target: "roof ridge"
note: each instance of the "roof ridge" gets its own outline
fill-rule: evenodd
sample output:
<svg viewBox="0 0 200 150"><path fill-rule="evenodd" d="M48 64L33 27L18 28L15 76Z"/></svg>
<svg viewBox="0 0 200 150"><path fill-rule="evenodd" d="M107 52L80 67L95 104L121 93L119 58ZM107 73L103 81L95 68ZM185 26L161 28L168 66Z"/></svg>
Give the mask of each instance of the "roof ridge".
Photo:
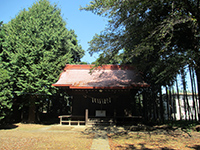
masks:
<svg viewBox="0 0 200 150"><path fill-rule="evenodd" d="M96 67L94 66L96 65L86 64L88 65L84 64L79 64L81 65L73 64L66 64L65 68L63 69L66 70L74 70L72 69L81 70L85 69L88 70L95 68L93 69L98 69L102 70L100 69L107 70L131 70L135 69L134 66L130 65L118 65L112 64L104 65Z"/></svg>

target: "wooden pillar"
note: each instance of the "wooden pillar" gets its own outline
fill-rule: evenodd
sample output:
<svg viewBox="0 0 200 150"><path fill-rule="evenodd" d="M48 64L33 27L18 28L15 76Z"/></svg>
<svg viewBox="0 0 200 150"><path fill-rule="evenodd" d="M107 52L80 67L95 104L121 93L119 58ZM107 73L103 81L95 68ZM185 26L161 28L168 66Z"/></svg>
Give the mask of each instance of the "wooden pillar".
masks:
<svg viewBox="0 0 200 150"><path fill-rule="evenodd" d="M86 109L85 112L85 124L87 127L88 121L88 109Z"/></svg>
<svg viewBox="0 0 200 150"><path fill-rule="evenodd" d="M60 125L62 125L62 116L60 116Z"/></svg>
<svg viewBox="0 0 200 150"><path fill-rule="evenodd" d="M35 123L36 120L35 119L36 116L35 115L36 112L35 111L36 107L35 102L36 97L32 96L30 98L29 110L28 123Z"/></svg>

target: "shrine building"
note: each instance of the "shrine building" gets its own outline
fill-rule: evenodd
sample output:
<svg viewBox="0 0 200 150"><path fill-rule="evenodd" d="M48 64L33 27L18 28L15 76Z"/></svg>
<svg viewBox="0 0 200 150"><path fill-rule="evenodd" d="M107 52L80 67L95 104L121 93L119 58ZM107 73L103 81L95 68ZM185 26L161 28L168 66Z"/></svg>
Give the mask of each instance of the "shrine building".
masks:
<svg viewBox="0 0 200 150"><path fill-rule="evenodd" d="M93 65L73 65L67 64L64 69L60 76L58 81L51 85L64 89L72 98L72 112L71 116L83 116L87 115L87 118L118 118L131 117L135 116L134 111L134 96L140 88L148 87L149 85L143 81L140 75L133 66L125 65L103 65L95 68ZM87 109L87 114L85 113Z"/></svg>

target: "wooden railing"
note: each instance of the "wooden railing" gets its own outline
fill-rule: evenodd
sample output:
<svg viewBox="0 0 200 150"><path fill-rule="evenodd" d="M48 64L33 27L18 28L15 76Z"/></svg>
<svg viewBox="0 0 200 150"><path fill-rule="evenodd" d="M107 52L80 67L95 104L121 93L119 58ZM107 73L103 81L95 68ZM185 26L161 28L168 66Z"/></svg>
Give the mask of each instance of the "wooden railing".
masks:
<svg viewBox="0 0 200 150"><path fill-rule="evenodd" d="M88 118L88 109L86 109L85 112L85 116L80 116L64 115L58 116L59 119L60 117L60 125L66 124L70 126L72 125L76 125L80 126L82 124L86 125L86 126L90 124L103 123L111 124L120 123L124 124L125 123L133 122L137 120L138 121L142 120L142 116L112 116L100 117L90 116L90 118Z"/></svg>
<svg viewBox="0 0 200 150"><path fill-rule="evenodd" d="M83 116L77 116L65 115L61 115L63 116L58 116L59 119L60 117L60 125L63 125L63 123L68 123L66 124L70 126L74 124L80 126L82 124L86 125L85 124L85 123L86 122L81 119L85 117Z"/></svg>

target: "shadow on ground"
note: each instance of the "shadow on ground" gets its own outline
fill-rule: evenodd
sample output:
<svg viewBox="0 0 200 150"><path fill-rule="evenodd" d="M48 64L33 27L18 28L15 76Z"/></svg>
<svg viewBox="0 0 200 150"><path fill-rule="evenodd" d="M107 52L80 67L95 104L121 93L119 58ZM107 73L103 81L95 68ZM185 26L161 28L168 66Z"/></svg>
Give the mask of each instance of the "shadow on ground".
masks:
<svg viewBox="0 0 200 150"><path fill-rule="evenodd" d="M7 130L14 129L18 127L18 125L10 124L6 125L0 125L0 130Z"/></svg>
<svg viewBox="0 0 200 150"><path fill-rule="evenodd" d="M200 145L196 145L192 147L189 147L196 150L200 150Z"/></svg>
<svg viewBox="0 0 200 150"><path fill-rule="evenodd" d="M138 149L135 145L134 147L134 144L127 144L126 147L127 150L155 150L150 148L145 147L145 144L142 143L138 144L142 147ZM168 147L164 147L162 148L158 148L161 150L174 150L176 149L166 148ZM124 149L124 147L122 146L117 146L118 149Z"/></svg>

